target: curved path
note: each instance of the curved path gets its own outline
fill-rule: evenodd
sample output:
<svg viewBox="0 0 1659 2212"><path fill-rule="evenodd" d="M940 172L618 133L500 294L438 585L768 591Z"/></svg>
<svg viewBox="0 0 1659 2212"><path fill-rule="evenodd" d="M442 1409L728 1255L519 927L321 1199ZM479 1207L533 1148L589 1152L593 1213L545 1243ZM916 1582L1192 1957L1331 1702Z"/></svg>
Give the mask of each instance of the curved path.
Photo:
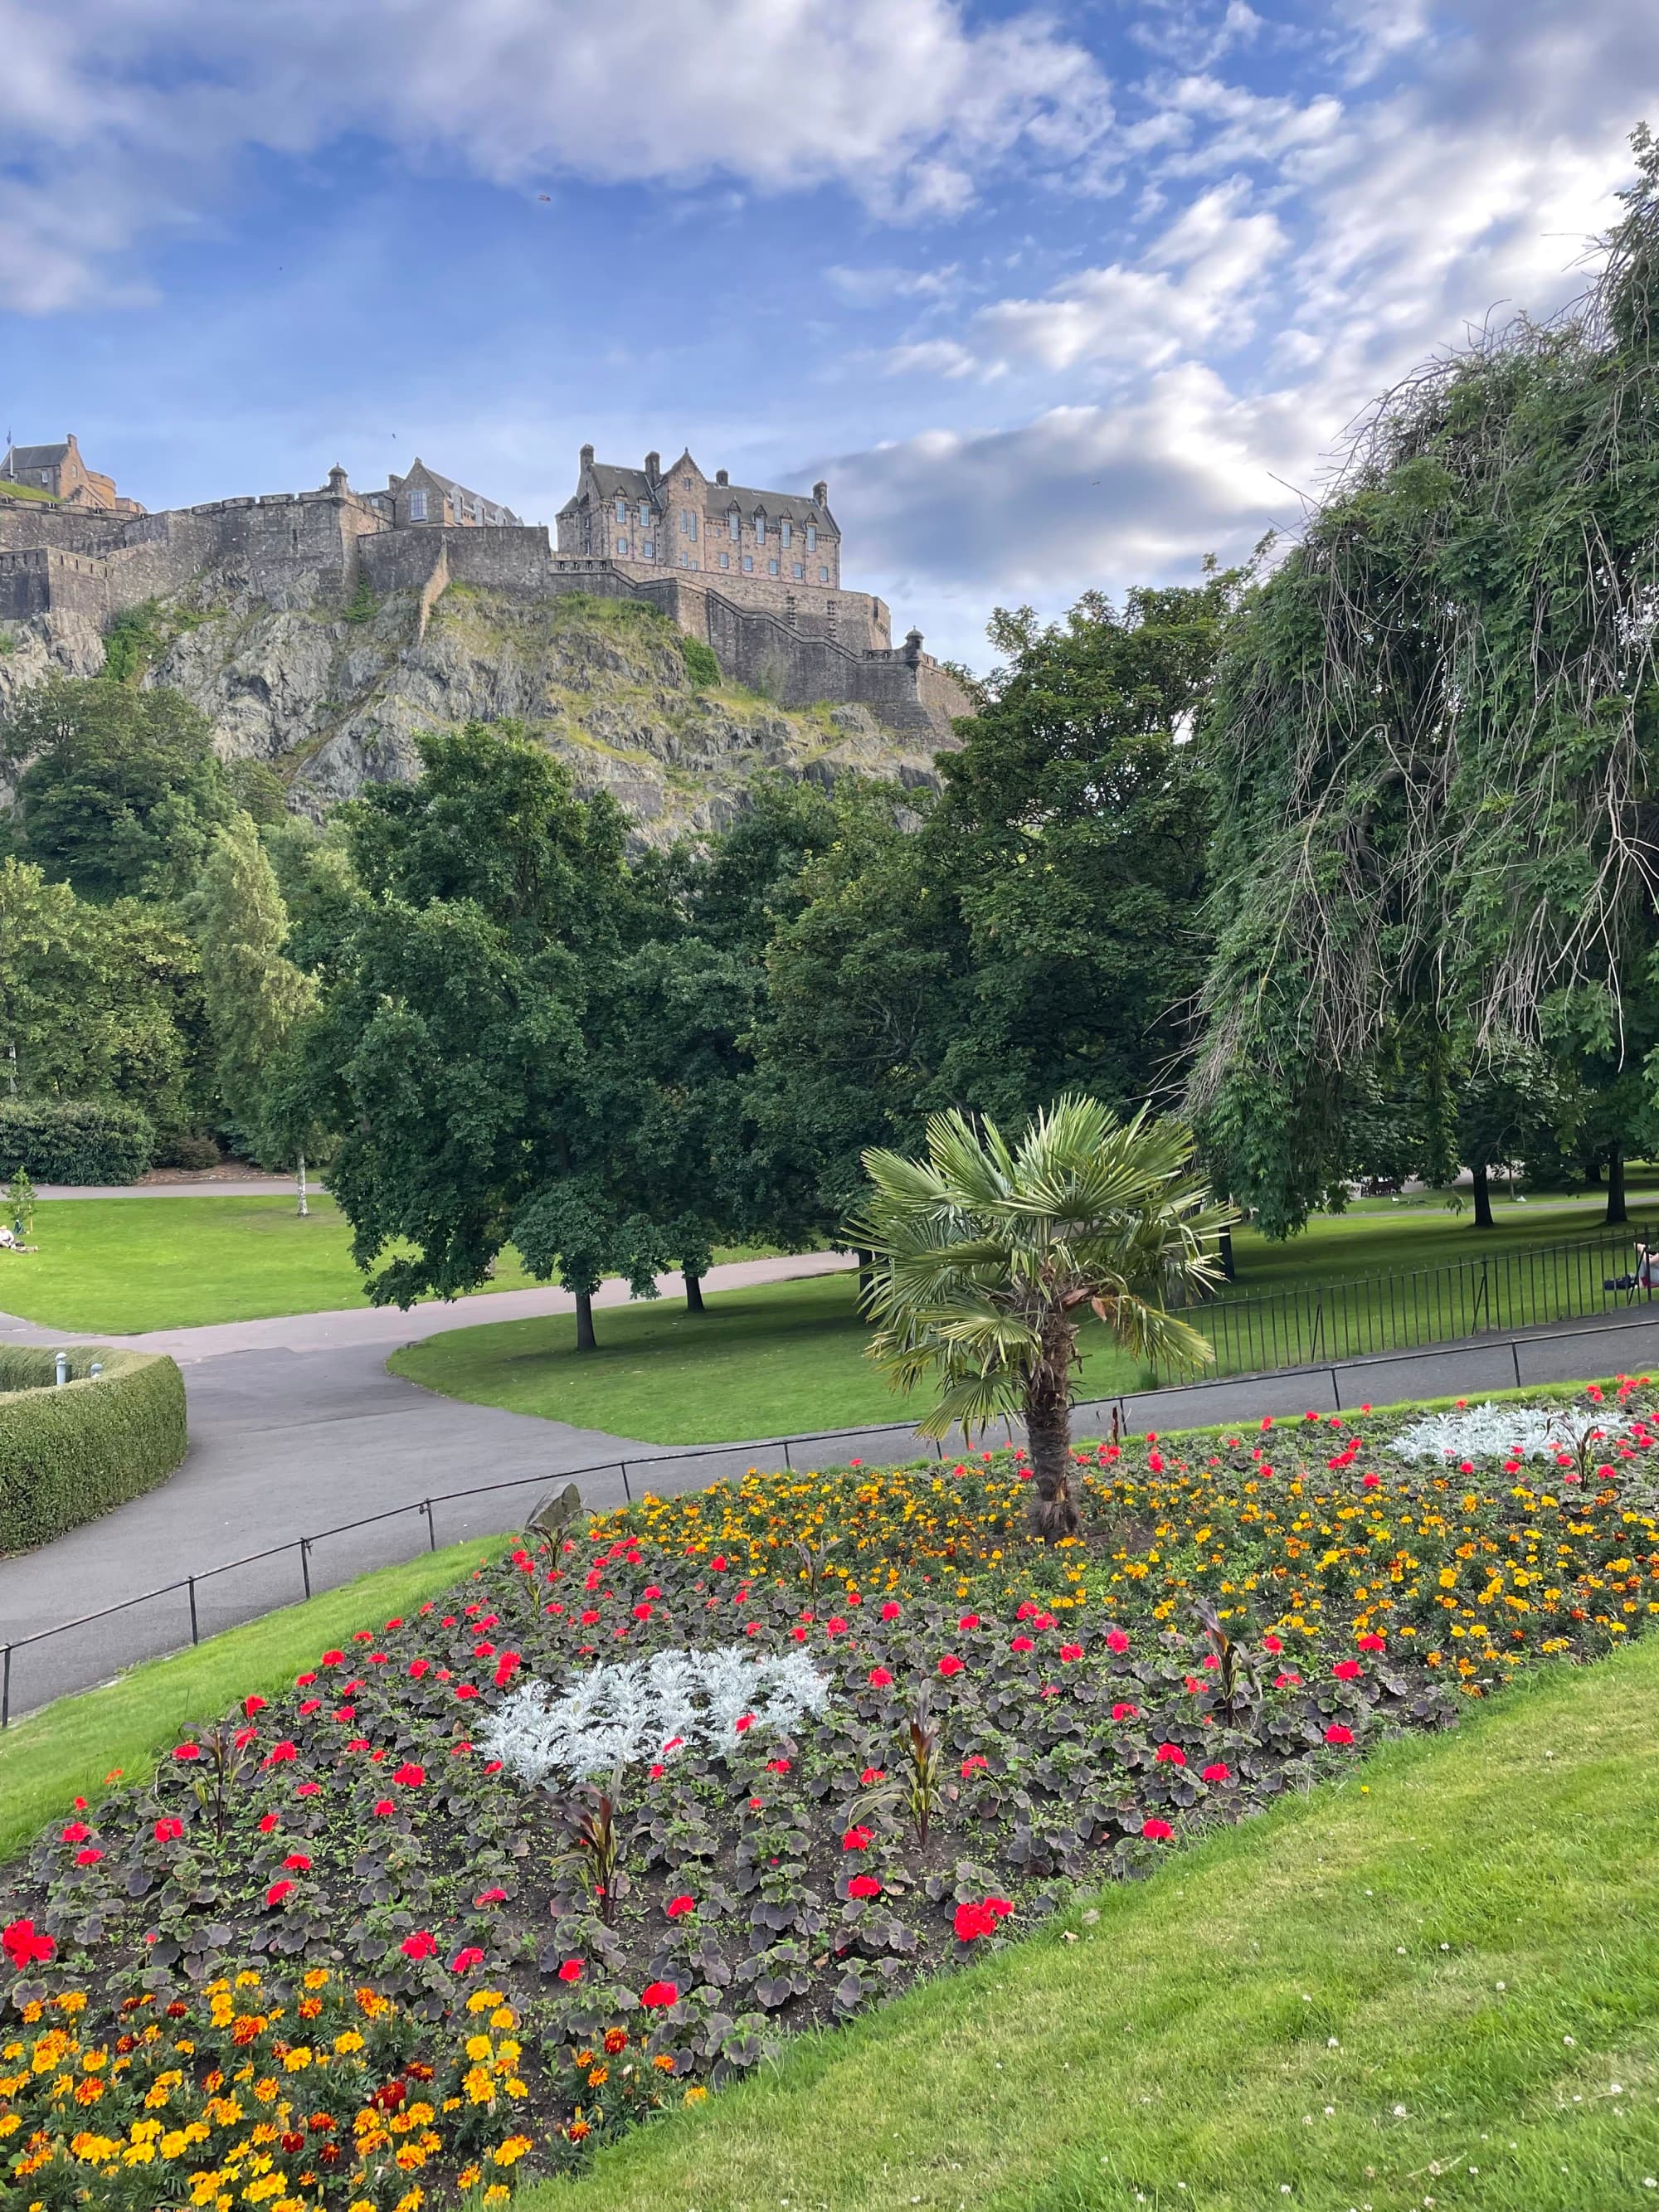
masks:
<svg viewBox="0 0 1659 2212"><path fill-rule="evenodd" d="M363 1308L121 1336L122 1346L167 1352L179 1361L186 1382L191 1446L182 1467L165 1485L33 1553L0 1560L0 1646L149 1592L193 1572L392 1508L417 1513L423 1498L491 1484L518 1484L501 1495L436 1508L433 1528L438 1544L520 1525L544 1486L574 1469L605 1466L581 1486L590 1504L623 1500L622 1462L653 1457L671 1449L436 1395L386 1371L384 1361L396 1346L451 1329L573 1310L569 1294L548 1287L410 1310ZM189 1594L180 1591L89 1627L14 1653L10 1702L14 1714L190 1640ZM211 1578L197 1589L198 1627L204 1636L303 1595L299 1558L294 1553ZM428 1536L424 1521L402 1517L328 1540L311 1557L312 1586L324 1588L418 1550ZM709 1291L848 1268L846 1255L828 1253L728 1263L704 1279ZM693 1486L747 1463L739 1446L680 1465L658 1486ZM100 1339L0 1316L0 1341L45 1346ZM626 1303L625 1284L603 1287L595 1307ZM662 1277L664 1294L684 1295L678 1276Z"/></svg>

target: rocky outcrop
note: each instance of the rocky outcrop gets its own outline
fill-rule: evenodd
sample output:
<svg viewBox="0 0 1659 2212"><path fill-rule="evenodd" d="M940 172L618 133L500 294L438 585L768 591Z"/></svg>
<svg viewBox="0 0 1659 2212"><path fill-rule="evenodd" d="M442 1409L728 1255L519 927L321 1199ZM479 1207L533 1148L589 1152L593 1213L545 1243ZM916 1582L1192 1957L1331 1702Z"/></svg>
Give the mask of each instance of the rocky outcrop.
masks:
<svg viewBox="0 0 1659 2212"><path fill-rule="evenodd" d="M515 720L567 764L581 791L608 790L634 820L641 844L719 829L742 810L747 783L761 769L827 781L853 769L920 786L935 781L931 755L910 747L859 704L786 710L735 686L694 682L676 626L647 605L564 596L532 601L453 586L425 618L414 593L396 594L355 618L257 605L164 606L158 612L159 647L146 680L178 687L209 715L222 756L270 761L284 775L295 810L316 813L372 782L404 780L416 773L416 734L477 720ZM0 714L9 694L51 672L95 674L104 660L97 627L80 615L53 613L10 626L15 643L0 659Z"/></svg>

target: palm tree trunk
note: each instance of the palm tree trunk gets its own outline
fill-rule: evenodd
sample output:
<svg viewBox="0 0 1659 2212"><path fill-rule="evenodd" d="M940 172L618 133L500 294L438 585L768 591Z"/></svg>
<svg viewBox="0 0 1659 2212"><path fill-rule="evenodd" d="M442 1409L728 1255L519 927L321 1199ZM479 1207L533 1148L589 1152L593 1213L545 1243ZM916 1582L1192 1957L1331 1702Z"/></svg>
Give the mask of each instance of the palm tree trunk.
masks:
<svg viewBox="0 0 1659 2212"><path fill-rule="evenodd" d="M1046 1354L1028 1381L1025 1396L1025 1418L1035 1492L1029 1515L1034 1533L1051 1542L1079 1534L1080 1522L1071 1486L1072 1471L1070 1407L1070 1340L1075 1334L1067 1328L1066 1345L1046 1346Z"/></svg>

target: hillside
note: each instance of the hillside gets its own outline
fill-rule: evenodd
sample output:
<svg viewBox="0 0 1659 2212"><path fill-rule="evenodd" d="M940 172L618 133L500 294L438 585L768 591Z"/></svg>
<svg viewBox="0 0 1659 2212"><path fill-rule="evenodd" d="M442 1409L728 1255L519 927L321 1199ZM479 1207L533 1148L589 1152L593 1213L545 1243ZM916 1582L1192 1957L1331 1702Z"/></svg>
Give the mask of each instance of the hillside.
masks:
<svg viewBox="0 0 1659 2212"><path fill-rule="evenodd" d="M932 762L854 704L787 711L734 685L696 683L672 623L640 604L571 596L526 601L453 585L423 620L416 595L403 592L339 613L251 604L222 578L206 577L192 596L160 605L139 621L149 682L175 685L210 715L222 755L270 760L287 780L295 809L315 812L372 783L413 775L416 732L515 717L568 765L584 793L606 788L636 822L642 843L723 825L740 809L744 786L762 769L827 780L850 769L898 778L913 786L933 781ZM102 669L104 641L85 617L56 612L11 625L11 645L0 657L0 714L18 690L53 672L85 675Z"/></svg>

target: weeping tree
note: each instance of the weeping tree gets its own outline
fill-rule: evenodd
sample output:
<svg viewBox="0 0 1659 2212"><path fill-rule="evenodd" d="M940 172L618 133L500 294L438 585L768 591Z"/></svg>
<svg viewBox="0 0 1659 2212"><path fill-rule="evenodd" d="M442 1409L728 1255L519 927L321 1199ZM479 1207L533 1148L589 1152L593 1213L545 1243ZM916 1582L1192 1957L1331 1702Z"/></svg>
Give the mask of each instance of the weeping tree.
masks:
<svg viewBox="0 0 1659 2212"><path fill-rule="evenodd" d="M1644 128L1634 136L1638 173L1593 289L1553 324L1520 320L1434 362L1380 402L1299 544L1251 592L1230 627L1203 736L1219 789L1210 910L1218 946L1202 994L1203 1037L1188 1097L1210 1156L1271 1234L1297 1228L1339 1169L1344 1106L1370 1061L1406 1024L1473 1038L1475 1053L1533 1043L1570 1058L1573 1036L1599 1027L1620 1062L1638 1062L1654 1040L1632 1018L1655 939L1656 622L1659 620L1659 151Z"/></svg>
<svg viewBox="0 0 1659 2212"><path fill-rule="evenodd" d="M939 1437L1016 1411L1024 1417L1035 1482L1033 1528L1051 1540L1075 1534L1080 1524L1072 1486L1070 1419L1079 1324L1091 1311L1128 1350L1143 1358L1208 1362L1208 1342L1165 1309L1204 1289L1220 1272L1212 1251L1222 1217L1206 1204L1206 1182L1193 1171L1193 1138L1183 1127L1141 1114L1122 1121L1099 1101L1069 1095L1036 1118L1012 1145L990 1121L975 1123L956 1109L929 1118L924 1159L874 1149L863 1155L872 1188L845 1238L873 1257L865 1308L877 1325L868 1352L902 1390L934 1378L939 1395L921 1433Z"/></svg>

